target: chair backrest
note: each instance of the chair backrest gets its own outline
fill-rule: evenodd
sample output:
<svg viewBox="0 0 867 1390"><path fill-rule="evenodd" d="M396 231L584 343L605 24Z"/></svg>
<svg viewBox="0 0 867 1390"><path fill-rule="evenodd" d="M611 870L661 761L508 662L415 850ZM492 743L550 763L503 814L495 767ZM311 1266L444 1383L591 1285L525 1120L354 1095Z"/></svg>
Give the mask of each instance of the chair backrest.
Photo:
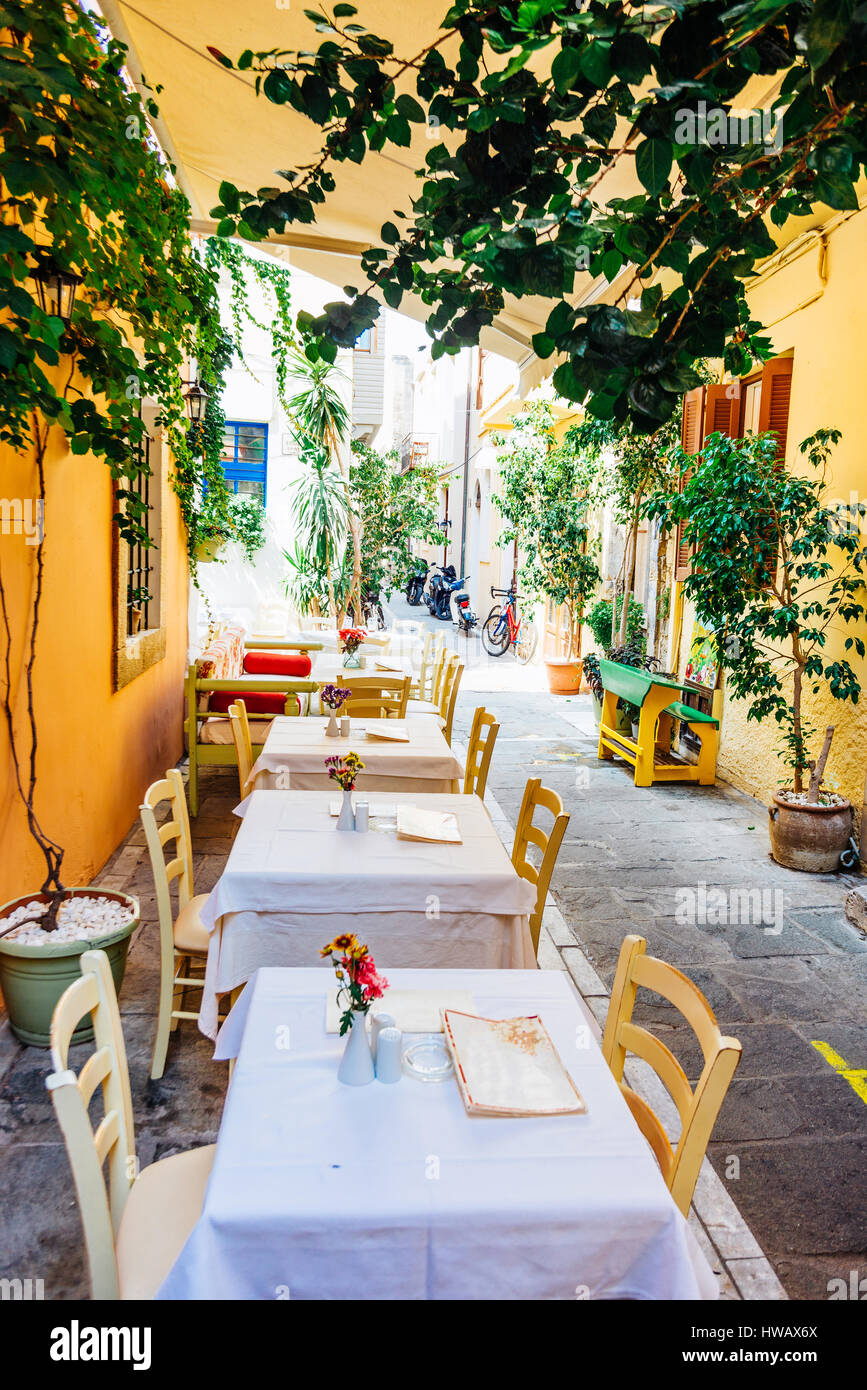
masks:
<svg viewBox="0 0 867 1390"><path fill-rule="evenodd" d="M187 805L183 781L178 768L170 768L165 778L154 782L147 790L140 808L140 817L145 833L154 878L162 944L167 947L169 968L173 968L173 916L170 891L172 882L178 879L178 909L182 908L195 894L192 846ZM156 809L164 800L170 803L168 814L161 824L157 824ZM174 853L167 859L167 846Z"/></svg>
<svg viewBox="0 0 867 1390"><path fill-rule="evenodd" d="M59 999L52 1018L50 1036L53 1071L45 1080L67 1149L78 1199L88 1258L93 1299L118 1299L119 1293L114 1243L123 1210L137 1171L131 1097L125 1047L108 956L102 951L87 951L80 956L81 979L74 981ZM67 1066L68 1050L73 1032L88 1013L92 1018L95 1037L94 1050L77 1076ZM87 1109L99 1085L102 1089L102 1116L95 1128ZM108 1192L103 1172L107 1160Z"/></svg>
<svg viewBox="0 0 867 1390"><path fill-rule="evenodd" d="M445 654L445 632L427 632L423 645L418 685L420 699L437 703L437 695L435 683L438 673L441 674L441 664Z"/></svg>
<svg viewBox="0 0 867 1390"><path fill-rule="evenodd" d="M483 707L478 707L475 712L467 752L463 790L464 794L475 794L484 799L487 779L494 747L500 727L494 716Z"/></svg>
<svg viewBox="0 0 867 1390"><path fill-rule="evenodd" d="M519 815L511 861L518 874L537 887L536 905L529 924L534 948L537 952L545 904L553 870L569 819L559 794L542 786L540 778L528 779ZM553 825L547 833L534 823L534 815L540 808L549 811L553 818ZM528 857L531 844L541 852L541 862L537 868Z"/></svg>
<svg viewBox="0 0 867 1390"><path fill-rule="evenodd" d="M444 722L443 733L446 740L450 745L457 696L464 668L457 653L448 652L444 661L439 698L439 711Z"/></svg>
<svg viewBox="0 0 867 1390"><path fill-rule="evenodd" d="M672 965L646 954L646 939L630 934L622 943L603 1039L603 1054L640 1128L652 1148L666 1182L678 1207L687 1217L697 1178L715 1121L741 1055L741 1045L736 1039L722 1035L707 999L690 980ZM646 1029L632 1022L637 987L646 988L667 999L689 1023L701 1046L705 1064L694 1092L684 1071L668 1047ZM676 1104L681 1122L680 1137L674 1149L661 1123L649 1104L622 1081L626 1052L634 1053L653 1068Z"/></svg>
<svg viewBox="0 0 867 1390"><path fill-rule="evenodd" d="M390 676L384 674L353 678L347 682L347 688L351 689L352 694L342 707L342 712L351 717L403 718L406 712L411 682L411 676Z"/></svg>
<svg viewBox="0 0 867 1390"><path fill-rule="evenodd" d="M237 759L239 780L239 791L242 799L248 794L248 784L253 764L252 743L245 701L239 700L232 703L229 707L232 735Z"/></svg>

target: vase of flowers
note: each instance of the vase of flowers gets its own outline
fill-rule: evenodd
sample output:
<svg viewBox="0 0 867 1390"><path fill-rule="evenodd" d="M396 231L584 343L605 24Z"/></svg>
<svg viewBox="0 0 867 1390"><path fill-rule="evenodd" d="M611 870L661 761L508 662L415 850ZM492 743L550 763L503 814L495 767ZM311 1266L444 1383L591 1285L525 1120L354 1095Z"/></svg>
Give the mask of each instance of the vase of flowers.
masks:
<svg viewBox="0 0 867 1390"><path fill-rule="evenodd" d="M343 664L344 668L357 668L361 666L361 657L359 653L359 649L365 638L365 633L362 629L354 628L340 629L338 634L344 659Z"/></svg>
<svg viewBox="0 0 867 1390"><path fill-rule="evenodd" d="M331 683L324 686L320 694L320 701L330 710L330 718L325 732L327 737L338 737L340 732L336 716L338 712L352 693L349 689L341 688Z"/></svg>
<svg viewBox="0 0 867 1390"><path fill-rule="evenodd" d="M338 1006L342 1008L339 1032L340 1036L349 1035L338 1071L338 1080L345 1085L367 1085L375 1078L374 1063L367 1031L367 1015L372 1003L383 995L388 986L388 980L377 974L375 963L367 945L360 943L354 934L343 933L320 950L320 957L330 959L339 985L337 997Z"/></svg>
<svg viewBox="0 0 867 1390"><path fill-rule="evenodd" d="M338 831L355 831L355 816L352 804L351 794L354 789L356 777L364 764L355 752L349 752L343 757L336 755L326 758L325 762L329 777L343 789L343 802L337 824Z"/></svg>

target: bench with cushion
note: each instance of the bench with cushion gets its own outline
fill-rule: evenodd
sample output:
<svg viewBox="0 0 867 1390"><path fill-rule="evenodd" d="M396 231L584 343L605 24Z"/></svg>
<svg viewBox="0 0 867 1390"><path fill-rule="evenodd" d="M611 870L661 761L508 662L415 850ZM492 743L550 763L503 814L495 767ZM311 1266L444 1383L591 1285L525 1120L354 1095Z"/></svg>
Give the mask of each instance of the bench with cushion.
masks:
<svg viewBox="0 0 867 1390"><path fill-rule="evenodd" d="M647 671L600 658L600 673L605 692L600 726L598 756L602 759L611 759L616 753L634 766L634 781L636 786L651 786L654 781L696 781L703 785L714 785L719 723L716 718L688 705L676 697L687 692L689 687ZM697 764L690 763L670 753L673 720L686 724L701 741ZM640 709L637 741L616 728L616 709L618 697Z"/></svg>
<svg viewBox="0 0 867 1390"><path fill-rule="evenodd" d="M316 641L285 641L247 640L243 628L230 626L219 630L201 656L187 669L185 739L189 756L189 803L192 816L198 813L198 767L206 765L233 765L237 762L227 709L236 700L243 699L249 715L254 757L258 757L275 714L297 715L318 685L311 677L310 651L321 649Z"/></svg>

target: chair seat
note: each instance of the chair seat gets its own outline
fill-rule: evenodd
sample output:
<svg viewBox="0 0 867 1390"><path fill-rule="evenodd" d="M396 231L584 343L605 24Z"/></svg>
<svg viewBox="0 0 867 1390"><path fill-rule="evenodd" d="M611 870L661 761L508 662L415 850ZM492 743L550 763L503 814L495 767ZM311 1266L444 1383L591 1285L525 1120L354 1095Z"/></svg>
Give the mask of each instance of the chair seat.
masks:
<svg viewBox="0 0 867 1390"><path fill-rule="evenodd" d="M439 719L441 727L445 723L438 706L432 702L419 700L410 699L407 704L406 715L409 716L427 714L435 715Z"/></svg>
<svg viewBox="0 0 867 1390"><path fill-rule="evenodd" d="M143 1169L130 1191L121 1219L116 1239L116 1256L120 1297L125 1300L152 1300L178 1257L201 1213L206 1187L216 1152L216 1145L208 1145L162 1159Z"/></svg>
<svg viewBox="0 0 867 1390"><path fill-rule="evenodd" d="M201 894L192 898L179 912L175 922L173 935L175 949L186 954L207 955L210 935L201 920L200 912L209 895Z"/></svg>

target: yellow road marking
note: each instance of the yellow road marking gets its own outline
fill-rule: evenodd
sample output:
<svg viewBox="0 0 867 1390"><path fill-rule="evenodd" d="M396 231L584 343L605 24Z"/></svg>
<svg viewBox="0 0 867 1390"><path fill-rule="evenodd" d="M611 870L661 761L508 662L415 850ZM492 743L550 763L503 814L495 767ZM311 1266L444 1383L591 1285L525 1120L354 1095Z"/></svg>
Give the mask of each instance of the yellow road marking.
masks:
<svg viewBox="0 0 867 1390"><path fill-rule="evenodd" d="M847 1081L861 1100L867 1104L867 1069L857 1069L851 1068L844 1058L826 1043L818 1040L813 1040L811 1044L834 1070Z"/></svg>

